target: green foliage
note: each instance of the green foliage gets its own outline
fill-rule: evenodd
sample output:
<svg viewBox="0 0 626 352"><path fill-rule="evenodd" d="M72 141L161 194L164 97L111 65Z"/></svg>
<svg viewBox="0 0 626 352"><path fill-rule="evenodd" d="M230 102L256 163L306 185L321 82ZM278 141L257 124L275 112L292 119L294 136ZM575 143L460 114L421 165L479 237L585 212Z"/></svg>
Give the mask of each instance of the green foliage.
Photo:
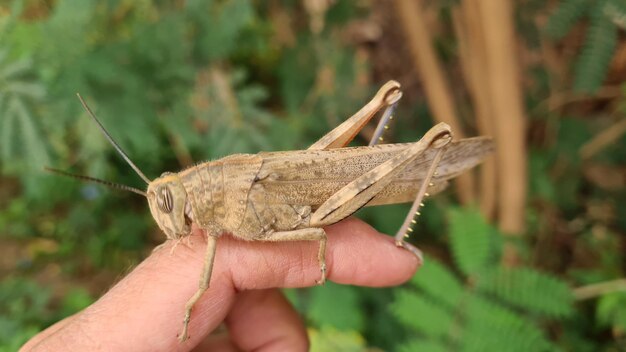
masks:
<svg viewBox="0 0 626 352"><path fill-rule="evenodd" d="M254 20L254 10L250 1L244 0L235 0L225 2L209 1L210 5L208 7L206 1L190 1L187 5L187 10L191 17L194 21L195 29L198 33L200 40L198 40L195 48L198 61L213 61L227 59L229 55L238 50L239 41L238 40L242 30ZM206 21L207 6L212 21Z"/></svg>
<svg viewBox="0 0 626 352"><path fill-rule="evenodd" d="M342 331L329 327L324 327L319 330L310 328L309 333L311 351L314 352L338 351L355 352L361 352L366 351L364 339L356 332L352 331L350 332Z"/></svg>
<svg viewBox="0 0 626 352"><path fill-rule="evenodd" d="M606 16L610 18L614 24L622 29L626 30L626 3L620 0L608 0L606 5L604 8L604 12Z"/></svg>
<svg viewBox="0 0 626 352"><path fill-rule="evenodd" d="M50 318L50 311L47 306L50 299L50 290L40 287L33 282L14 278L8 278L0 282L0 347L0 351L15 351L33 334L41 329L41 322Z"/></svg>
<svg viewBox="0 0 626 352"><path fill-rule="evenodd" d="M33 78L33 61L28 59L11 59L7 50L0 48L0 153L3 168L8 171L17 170L25 166L22 160L26 160L30 169L49 163L49 152L41 131L36 114L36 104L42 101L45 95L45 87Z"/></svg>
<svg viewBox="0 0 626 352"><path fill-rule="evenodd" d="M605 327L610 327L619 331L620 334L626 332L626 293L622 292L617 292L611 293L602 296L597 304L596 313L597 320L600 326Z"/></svg>
<svg viewBox="0 0 626 352"><path fill-rule="evenodd" d="M57 311L51 310L50 305L52 298L52 290L46 287L42 287L31 281L16 277L7 277L0 282L0 351L15 351L29 338L47 325L60 319L75 313L93 302L91 296L83 289L70 289L61 304L62 308Z"/></svg>
<svg viewBox="0 0 626 352"><path fill-rule="evenodd" d="M565 283L553 276L528 268L497 268L485 272L477 281L477 289L486 293L491 294L514 307L526 310L531 313L541 314L551 318L562 318L571 315L573 300L570 288Z"/></svg>
<svg viewBox="0 0 626 352"><path fill-rule="evenodd" d="M451 248L456 264L463 274L460 278L442 264L433 259L428 259L422 268L411 281L411 286L397 291L395 299L391 306L392 313L410 333L411 338L397 349L401 351L408 350L426 350L432 346L433 350L449 350L474 351L497 350L520 351L553 349L554 344L542 330L540 325L547 319L560 320L571 317L573 300L569 287L557 278L530 268L505 268L498 265L499 258L494 253L498 252L495 229L486 223L475 210L454 209L450 213L450 224Z"/></svg>
<svg viewBox="0 0 626 352"><path fill-rule="evenodd" d="M453 317L448 310L443 307L438 305L432 300L428 298L406 290L399 290L391 307L392 311L401 323L431 338L440 338L448 334L451 329L454 322ZM419 317L428 317L428 319L419 319Z"/></svg>
<svg viewBox="0 0 626 352"><path fill-rule="evenodd" d="M330 326L345 331L359 331L363 329L365 318L363 313L360 309L359 295L355 288L349 286L339 285L333 283L329 283L322 287L316 287L310 290L309 306L307 310L309 319L317 326Z"/></svg>
<svg viewBox="0 0 626 352"><path fill-rule="evenodd" d="M603 1L598 1L598 5L593 8L586 40L575 67L575 74L574 89L583 92L594 92L599 88L605 77L617 43L618 29L614 23L608 19L605 13L605 5L601 5Z"/></svg>
<svg viewBox="0 0 626 352"><path fill-rule="evenodd" d="M577 21L584 16L588 8L589 0L562 0L550 17L545 31L554 39L562 39L570 30Z"/></svg>
<svg viewBox="0 0 626 352"><path fill-rule="evenodd" d="M537 325L538 324L529 320L509 309L493 301L484 298L478 295L470 295L465 303L463 314L465 318L465 328L461 333L459 337L460 350L467 351L505 350L510 351L543 351L551 349L551 345L544 333Z"/></svg>
<svg viewBox="0 0 626 352"><path fill-rule="evenodd" d="M486 222L478 211L465 211L458 209L454 209L449 212L451 246L454 254L454 258L458 267L467 275L472 275L485 269L491 263L494 256L491 237L493 237L492 229Z"/></svg>
<svg viewBox="0 0 626 352"><path fill-rule="evenodd" d="M445 352L451 350L440 342L428 340L416 338L399 346L395 351L402 352Z"/></svg>
<svg viewBox="0 0 626 352"><path fill-rule="evenodd" d="M423 291L439 303L443 304L448 308L454 308L461 299L464 289L462 284L454 274L442 264L437 261L431 260L425 263L420 269L420 274L413 277L411 283L416 287ZM447 293L444 295L440 294L443 292Z"/></svg>
<svg viewBox="0 0 626 352"><path fill-rule="evenodd" d="M617 43L618 35L618 26L623 25L623 20L626 16L626 8L620 0L566 0L561 2L550 18L546 28L547 34L556 39L561 39L569 32L573 25L585 15L590 19L584 44L575 66L574 89L581 92L593 93L599 88L604 80Z"/></svg>

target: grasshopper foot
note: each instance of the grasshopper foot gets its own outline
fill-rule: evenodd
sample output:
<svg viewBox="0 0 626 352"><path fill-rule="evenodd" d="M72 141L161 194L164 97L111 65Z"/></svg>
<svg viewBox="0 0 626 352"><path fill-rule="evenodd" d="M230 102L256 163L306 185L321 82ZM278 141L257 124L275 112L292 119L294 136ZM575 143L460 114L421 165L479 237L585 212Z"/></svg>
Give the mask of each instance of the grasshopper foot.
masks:
<svg viewBox="0 0 626 352"><path fill-rule="evenodd" d="M321 263L320 265L321 277L319 280L316 280L316 284L320 285L324 285L326 280L326 265L325 263Z"/></svg>
<svg viewBox="0 0 626 352"><path fill-rule="evenodd" d="M191 313L191 309L189 308L185 311L185 316L183 320L183 327L181 332L178 336L178 339L181 343L187 340L189 336L188 335L188 327L190 320Z"/></svg>

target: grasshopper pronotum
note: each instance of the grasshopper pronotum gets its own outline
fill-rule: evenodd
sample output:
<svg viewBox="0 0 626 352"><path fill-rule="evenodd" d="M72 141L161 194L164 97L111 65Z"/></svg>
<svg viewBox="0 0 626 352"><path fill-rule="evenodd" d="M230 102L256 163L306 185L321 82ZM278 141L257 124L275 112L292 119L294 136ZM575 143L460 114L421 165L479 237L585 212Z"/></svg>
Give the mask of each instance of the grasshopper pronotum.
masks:
<svg viewBox="0 0 626 352"><path fill-rule="evenodd" d="M412 231L412 225L424 198L444 189L448 180L480 163L493 149L491 138L479 137L453 141L449 126L444 123L437 124L415 143L377 145L401 95L400 84L391 80L383 86L369 103L350 118L327 134L306 150L231 155L218 160L202 163L177 173L164 173L153 181L148 179L113 140L79 95L82 104L117 151L148 185L146 191L85 176L71 174L55 169L49 171L138 193L146 197L153 217L168 239L178 240L190 235L192 221L204 231L207 239L206 256L199 288L186 304L180 341L186 340L192 308L209 286L217 240L224 232L245 240L268 241L319 241L318 257L321 273L319 284L324 283L326 274L325 259L326 234L323 227L344 219L362 207L414 201L407 218L395 237L396 244L411 251L421 260L421 252L403 239ZM382 107L386 109L368 147L345 147Z"/></svg>

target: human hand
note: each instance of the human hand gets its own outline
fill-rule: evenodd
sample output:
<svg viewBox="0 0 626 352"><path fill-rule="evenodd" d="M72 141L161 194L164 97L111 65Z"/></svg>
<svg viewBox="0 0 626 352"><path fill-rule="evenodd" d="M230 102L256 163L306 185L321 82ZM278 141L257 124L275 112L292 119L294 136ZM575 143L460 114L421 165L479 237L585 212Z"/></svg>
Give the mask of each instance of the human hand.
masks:
<svg viewBox="0 0 626 352"><path fill-rule="evenodd" d="M197 289L204 258L205 242L200 231L193 231L191 247L180 245L171 253L172 243L167 243L161 250L156 251L96 302L82 311L57 323L34 337L22 347L21 351L90 351L101 350L124 351L219 351L253 350L260 351L305 351L309 347L305 328L297 313L277 288L313 286L320 275L317 257L317 242L243 242L226 235L218 240L216 257L209 289L194 307L189 328L189 340L181 344L176 337L181 328L185 303ZM328 235L328 242L326 258L328 279L338 283L373 287L397 285L409 279L418 267L418 259L408 251L396 247L391 237L380 234L360 220L348 219L325 228ZM228 331L210 334L223 323Z"/></svg>

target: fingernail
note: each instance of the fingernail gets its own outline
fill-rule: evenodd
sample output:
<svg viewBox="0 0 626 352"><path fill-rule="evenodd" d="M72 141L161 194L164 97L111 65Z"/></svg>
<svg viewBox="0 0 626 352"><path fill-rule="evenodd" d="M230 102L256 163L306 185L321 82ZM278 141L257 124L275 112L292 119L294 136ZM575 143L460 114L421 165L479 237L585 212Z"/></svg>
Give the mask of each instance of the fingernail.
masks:
<svg viewBox="0 0 626 352"><path fill-rule="evenodd" d="M417 257L418 261L418 266L421 267L424 261L423 254L419 249L411 244L406 242L402 240L398 240L397 242L396 240L396 245L405 249L409 251Z"/></svg>

